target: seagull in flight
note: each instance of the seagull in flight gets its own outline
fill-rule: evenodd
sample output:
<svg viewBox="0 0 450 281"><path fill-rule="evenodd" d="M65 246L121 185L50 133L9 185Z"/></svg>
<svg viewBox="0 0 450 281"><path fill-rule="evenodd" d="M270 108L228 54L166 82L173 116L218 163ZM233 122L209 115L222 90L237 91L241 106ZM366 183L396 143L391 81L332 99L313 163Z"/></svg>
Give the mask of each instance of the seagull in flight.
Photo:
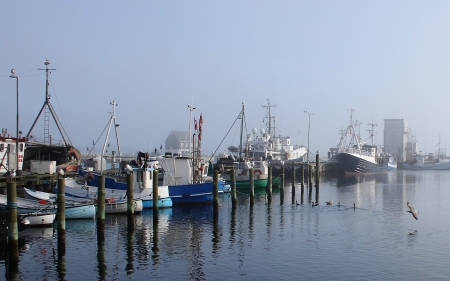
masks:
<svg viewBox="0 0 450 281"><path fill-rule="evenodd" d="M416 210L414 208L408 201L407 203L407 208L408 206L410 210L406 211L410 213L411 213L416 220L418 220L418 216L419 212Z"/></svg>

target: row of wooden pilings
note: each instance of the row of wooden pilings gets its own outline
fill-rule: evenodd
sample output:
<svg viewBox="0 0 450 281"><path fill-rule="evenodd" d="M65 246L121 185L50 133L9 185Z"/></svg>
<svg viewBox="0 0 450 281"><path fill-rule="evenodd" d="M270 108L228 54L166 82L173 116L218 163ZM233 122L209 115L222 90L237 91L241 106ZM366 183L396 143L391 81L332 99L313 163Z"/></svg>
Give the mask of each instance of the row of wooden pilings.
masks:
<svg viewBox="0 0 450 281"><path fill-rule="evenodd" d="M11 181L7 183L7 210L6 214L7 234L7 280L20 280L19 273L18 224L17 197L16 182ZM58 255L58 271L65 275L66 234L65 211L65 179L60 175L58 184L56 223ZM97 229L97 238L99 253L105 248L105 176L101 175L99 179L97 205L96 217ZM127 220L128 240L132 239L135 227L133 191L133 174L127 174ZM153 242L156 249L158 242L158 181L153 181ZM218 191L218 184L219 178L218 171L214 171L214 182L213 199L214 221L217 225L218 217L219 202ZM237 205L236 179L234 170L231 174L231 188L232 208L235 209ZM268 182L266 189L269 206L272 201L272 167L269 167ZM315 184L316 188L316 202L318 202L319 174L319 155L316 154ZM254 187L253 168L249 170L250 179L250 206L254 206ZM280 200L284 200L284 185L285 187L284 171L285 167L282 165L280 180ZM295 186L296 182L295 169L293 166L292 173L292 204L296 203L295 196ZM312 193L312 176L311 165L308 164L308 173L309 193L310 197ZM301 174L301 200L303 203L305 170L302 165ZM158 171L153 171L153 178L158 179ZM133 268L127 268L130 272ZM131 254L134 249L130 249Z"/></svg>
<svg viewBox="0 0 450 281"><path fill-rule="evenodd" d="M6 214L7 236L7 280L20 280L19 273L19 258L18 235L18 218L16 181L11 181L7 183L7 203ZM58 268L64 268L60 271L65 273L66 237L65 206L65 180L61 175L58 179L57 209L55 221L57 236ZM99 179L97 205L96 213L97 233L98 249L105 249L105 176L101 175ZM127 174L127 222L128 238L132 238L135 228L134 209L135 207L133 195L133 174ZM152 238L157 240L158 210L158 181L153 181L153 227L154 233ZM158 179L158 171L153 171L153 178Z"/></svg>
<svg viewBox="0 0 450 281"><path fill-rule="evenodd" d="M312 166L309 164L301 164L301 203L303 203L305 182L304 183L305 175L305 170L304 166L308 167L307 175L308 175L309 194L311 197L313 184L312 181ZM230 181L231 190L232 206L234 209L237 205L236 178L235 172L233 169L231 172L231 183ZM272 167L269 166L268 170L268 181L266 189L268 204L271 204L272 200ZM315 199L317 203L319 194L318 190L319 186L319 166L320 164L319 159L319 155L317 152L316 156L315 169L315 177L316 197ZM254 188L254 184L253 169L249 169L250 193L250 206L254 206L254 199L255 195ZM285 171L285 167L284 165L281 166L280 183L280 200L284 201ZM295 196L295 190L296 179L295 166L293 166L291 175L292 189L292 204L296 203ZM214 170L214 181L217 185L218 179L218 172ZM218 197L214 196L214 206L218 206ZM215 186L215 191L217 188Z"/></svg>

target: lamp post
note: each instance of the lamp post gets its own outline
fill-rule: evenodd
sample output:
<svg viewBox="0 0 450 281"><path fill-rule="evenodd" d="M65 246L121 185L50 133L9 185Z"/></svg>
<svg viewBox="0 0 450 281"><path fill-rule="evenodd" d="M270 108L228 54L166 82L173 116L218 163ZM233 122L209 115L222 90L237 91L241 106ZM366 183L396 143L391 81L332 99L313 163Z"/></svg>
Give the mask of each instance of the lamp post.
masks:
<svg viewBox="0 0 450 281"><path fill-rule="evenodd" d="M310 127L310 116L314 114L315 113L311 113L306 110L305 109L304 113L308 114L308 140L307 155L307 161L309 164L309 143Z"/></svg>
<svg viewBox="0 0 450 281"><path fill-rule="evenodd" d="M12 68L10 78L12 78L16 79L16 91L17 105L16 109L17 114L16 119L16 173L19 169L19 95L18 86L19 76L15 75L15 70L13 69Z"/></svg>

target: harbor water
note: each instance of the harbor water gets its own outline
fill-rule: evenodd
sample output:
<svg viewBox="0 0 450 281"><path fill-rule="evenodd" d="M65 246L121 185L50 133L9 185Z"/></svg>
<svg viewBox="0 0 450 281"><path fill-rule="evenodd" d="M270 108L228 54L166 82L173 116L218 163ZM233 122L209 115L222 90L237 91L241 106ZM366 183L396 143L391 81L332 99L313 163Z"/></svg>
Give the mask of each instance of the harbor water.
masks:
<svg viewBox="0 0 450 281"><path fill-rule="evenodd" d="M287 183L283 193L276 187L270 205L264 190L256 192L254 206L250 207L248 195L239 193L237 208L233 210L230 194L220 194L220 206L216 217L211 206L185 206L159 210L159 223L154 225L152 209L135 216L135 231L131 234L127 233L127 215L106 216L105 243L97 243L96 222L92 220L66 221L66 256L58 256L57 241L52 228L27 229L19 234L20 260L18 275L7 273L4 246L0 253L2 277L13 280L294 280L450 280L450 224L447 216L450 212L450 171L393 171L385 174L321 178L319 188L305 186L303 199L300 184L296 185L294 205L292 201L291 183ZM407 210L406 202L411 203L419 212L417 221ZM333 205L327 205L325 201L333 201ZM320 204L311 206L316 201Z"/></svg>

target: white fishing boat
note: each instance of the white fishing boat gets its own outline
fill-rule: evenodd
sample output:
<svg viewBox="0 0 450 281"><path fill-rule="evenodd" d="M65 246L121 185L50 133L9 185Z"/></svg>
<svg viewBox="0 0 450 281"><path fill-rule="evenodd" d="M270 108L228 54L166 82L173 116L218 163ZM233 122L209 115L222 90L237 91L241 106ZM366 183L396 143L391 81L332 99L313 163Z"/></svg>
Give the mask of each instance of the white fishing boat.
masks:
<svg viewBox="0 0 450 281"><path fill-rule="evenodd" d="M259 134L257 128L252 128L252 134L247 134L246 148L247 158L255 160L266 160L270 162L285 161L283 162L296 161L302 161L307 152L307 148L302 145L293 145L290 137L281 135L276 132L277 128L276 127L275 116L271 116L271 108L277 106L269 103L271 102L267 98L267 104L262 106L268 110L265 117L264 116L265 127L260 129ZM233 151L233 146L228 149ZM234 147L237 153L238 148Z"/></svg>
<svg viewBox="0 0 450 281"><path fill-rule="evenodd" d="M412 156L410 160L402 163L402 168L406 170L450 170L450 159L437 159L431 154L429 155L416 155Z"/></svg>
<svg viewBox="0 0 450 281"><path fill-rule="evenodd" d="M13 137L7 133L7 129L2 129L2 132L0 136L0 174L2 175L11 170L22 170L23 166L23 158L24 160L26 138L19 136L19 138ZM18 143L18 158L16 155L16 147Z"/></svg>
<svg viewBox="0 0 450 281"><path fill-rule="evenodd" d="M156 159L149 159L148 153L138 152L137 161L120 161L118 169L116 166L116 152L112 151L110 156L108 153L109 144L108 142L110 130L113 125L116 131L116 137L118 154L119 158L121 154L119 144L115 112L115 107L118 105L113 101L111 104L113 108L111 117L107 125L108 129L101 155L92 158L84 162L84 167L80 167L78 172L80 176L84 177L87 182L77 182L89 186L88 192L82 196L92 199L99 185L99 176L104 174L106 192L125 196L127 191L127 173L133 173L133 193L134 197L142 200L144 208L153 208L153 172L157 165ZM170 197L167 185L158 186L158 208L173 206ZM111 169L106 169L106 160L109 156L111 159ZM68 188L65 193L69 196L72 189ZM80 197L78 194L74 196Z"/></svg>
<svg viewBox="0 0 450 281"><path fill-rule="evenodd" d="M373 126L376 124L368 124L372 126L372 130L370 130L370 137L372 141L370 145L363 141L358 133L352 120L352 114L351 112L350 123L346 130L342 135L339 142L337 150L336 160L341 169L346 173L375 173L386 172L388 168L389 156L381 153L377 146L373 145Z"/></svg>

